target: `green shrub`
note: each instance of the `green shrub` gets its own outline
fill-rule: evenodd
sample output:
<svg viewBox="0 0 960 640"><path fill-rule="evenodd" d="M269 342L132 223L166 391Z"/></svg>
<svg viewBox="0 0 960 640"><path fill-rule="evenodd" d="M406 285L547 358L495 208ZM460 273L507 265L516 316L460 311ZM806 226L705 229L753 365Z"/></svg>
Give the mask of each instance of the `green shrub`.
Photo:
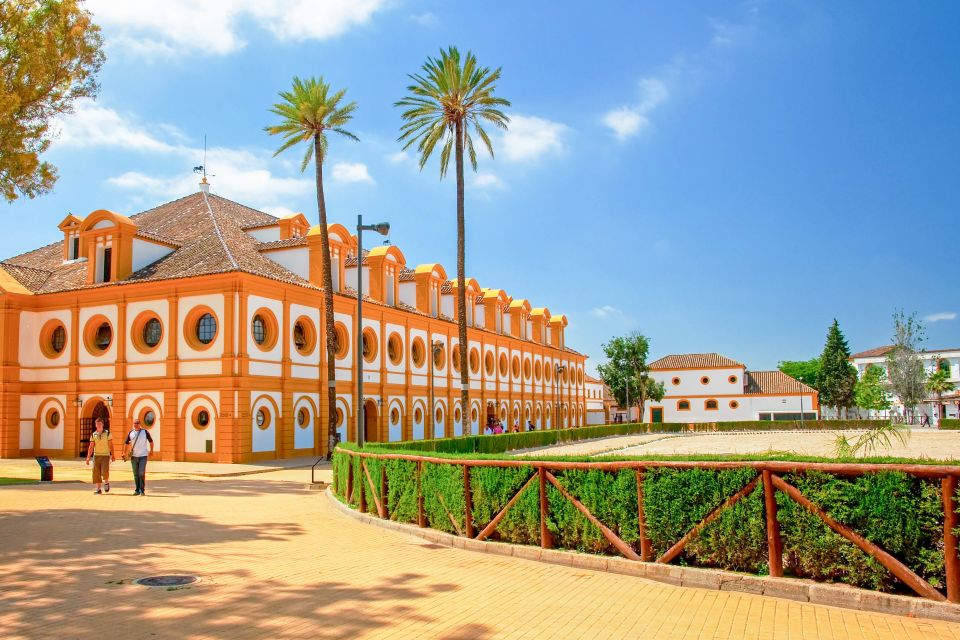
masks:
<svg viewBox="0 0 960 640"><path fill-rule="evenodd" d="M844 478L812 471L783 476L829 515L881 547L939 589L944 585L941 483L891 471ZM782 492L776 492L786 574L823 581L837 581L881 591L910 592L876 562ZM716 470L697 468L682 469L654 467L644 473L644 507L647 529L655 555L661 555L706 516L758 475L751 467ZM763 488L760 482L754 491L723 512L694 539L677 559L676 563L768 574ZM470 480L474 536L486 526L528 480L533 479L499 524L489 539L520 544L540 545L539 484L533 466L516 467L471 467ZM595 469L554 471L559 483L605 525L639 552L637 489L634 470L604 471ZM451 463L423 463L422 489L425 514L430 527L456 534L465 529L465 503L463 469L453 457ZM615 555L615 549L589 520L552 485L547 484L548 526L556 548ZM386 474L389 517L404 522L417 522L417 463L411 461L366 457L366 463L379 499L381 468ZM356 450L355 445L345 444L335 453L333 463L336 495L356 507L363 491L370 511L376 510L369 483L360 466L360 457L348 456L344 450ZM352 466L355 490L352 498L346 495L347 476ZM754 459L794 459L788 456L758 456ZM496 458L470 451L469 458ZM699 456L704 459L725 459L718 456Z"/></svg>
<svg viewBox="0 0 960 640"><path fill-rule="evenodd" d="M939 428L943 430L960 430L960 419L954 419L942 418L939 424Z"/></svg>

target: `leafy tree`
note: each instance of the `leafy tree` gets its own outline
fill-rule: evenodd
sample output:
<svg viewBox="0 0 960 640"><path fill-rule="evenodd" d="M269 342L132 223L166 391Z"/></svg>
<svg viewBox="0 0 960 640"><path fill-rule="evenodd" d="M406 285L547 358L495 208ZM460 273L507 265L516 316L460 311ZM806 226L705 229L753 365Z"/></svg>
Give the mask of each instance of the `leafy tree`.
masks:
<svg viewBox="0 0 960 640"><path fill-rule="evenodd" d="M643 421L645 403L649 400L658 401L662 400L665 390L663 383L654 381L649 375L647 360L649 353L649 340L637 331L627 335L613 338L610 342L601 345L608 362L598 365L598 372L602 380L610 389L621 406L628 406L628 399L634 401L639 411L639 420Z"/></svg>
<svg viewBox="0 0 960 640"><path fill-rule="evenodd" d="M954 390L956 386L949 380L950 376L949 369L942 368L939 361L936 370L930 374L927 380L926 385L927 390L937 397L938 416L942 419L945 415L942 395Z"/></svg>
<svg viewBox="0 0 960 640"><path fill-rule="evenodd" d="M56 167L40 159L51 143L50 124L57 116L71 112L76 99L95 96L99 88L94 78L105 60L99 26L92 23L90 14L81 8L79 0L23 0L0 2L0 191L9 203L23 195L32 198L50 191L57 179Z"/></svg>
<svg viewBox="0 0 960 640"><path fill-rule="evenodd" d="M328 230L323 181L323 167L328 147L327 132L333 132L353 140L359 140L355 135L344 129L357 107L355 102L341 104L346 90L331 92L330 85L321 78L301 79L295 76L291 91L280 92L281 102L275 104L270 111L281 118L280 124L266 127L266 132L272 135L281 135L284 141L274 154L275 156L300 143L307 143L306 151L301 164L301 171L305 171L311 160L314 159L321 251L328 388L328 457L332 455L336 440L336 395L335 384L336 338L333 307L333 288Z"/></svg>
<svg viewBox="0 0 960 640"><path fill-rule="evenodd" d="M894 326L893 347L886 356L886 367L891 389L903 405L907 415L912 417L915 407L926 398L926 376L921 359L918 354L924 335L923 328L914 313L907 317L901 309L894 313Z"/></svg>
<svg viewBox="0 0 960 640"><path fill-rule="evenodd" d="M405 151L415 145L420 157L419 162L421 170L440 144L440 177L445 177L452 154L455 162L457 198L457 301L458 343L467 346L465 283L464 174L464 150L468 153L472 169L477 170L477 157L470 129L478 136L490 155L494 155L492 144L484 123L506 130L509 119L499 108L511 105L508 100L493 95L502 70L479 66L475 57L469 50L463 58L455 46L441 51L438 58L429 57L422 67L422 73L409 75L413 83L407 87L408 95L394 105L406 108L401 117L404 121L399 139ZM463 416L469 416L469 372L467 362L468 348L460 348L461 404Z"/></svg>
<svg viewBox="0 0 960 640"><path fill-rule="evenodd" d="M849 361L850 351L845 338L840 330L838 322L835 318L828 332L825 346L820 358L820 368L817 378L817 388L819 392L820 401L823 405L833 407L839 412L841 408L845 410L854 405L854 387L856 383L856 370Z"/></svg>
<svg viewBox="0 0 960 640"><path fill-rule="evenodd" d="M802 361L781 361L778 365L779 370L789 376L817 390L817 380L820 369L820 358L813 358L813 359Z"/></svg>
<svg viewBox="0 0 960 640"><path fill-rule="evenodd" d="M854 389L854 393L856 405L862 409L879 411L889 409L890 405L886 392L887 387L886 380L886 374L883 368L877 365L871 365L866 370L863 375L857 382Z"/></svg>

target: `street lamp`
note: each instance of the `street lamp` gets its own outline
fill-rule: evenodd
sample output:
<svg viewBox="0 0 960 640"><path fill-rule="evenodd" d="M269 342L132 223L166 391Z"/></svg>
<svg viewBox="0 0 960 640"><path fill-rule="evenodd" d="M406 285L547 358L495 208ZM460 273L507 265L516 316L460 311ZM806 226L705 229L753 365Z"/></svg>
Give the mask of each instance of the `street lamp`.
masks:
<svg viewBox="0 0 960 640"><path fill-rule="evenodd" d="M561 391L560 388L560 377L566 370L566 366L562 364L558 364L554 363L554 370L555 373L554 378L555 385L557 390L554 397L554 401L556 416L554 428L557 429L561 428L560 419L561 414L560 409L560 405L557 401L557 396L559 396Z"/></svg>
<svg viewBox="0 0 960 640"><path fill-rule="evenodd" d="M363 337L362 314L363 286L362 288L363 265L362 232L368 230L377 232L385 236L390 232L390 224L385 222L369 225L362 225L362 214L358 214L357 233L358 250L357 257L357 298L356 331L357 347L355 356L357 364L357 405L356 409L357 421L357 441L359 448L364 446L365 410L363 392ZM333 311L328 309L328 313Z"/></svg>
<svg viewBox="0 0 960 640"><path fill-rule="evenodd" d="M435 360L442 352L444 345L440 340L431 341L431 356L429 366L430 397L431 433L430 438L436 438L435 428L436 416L435 405L435 396L434 367Z"/></svg>

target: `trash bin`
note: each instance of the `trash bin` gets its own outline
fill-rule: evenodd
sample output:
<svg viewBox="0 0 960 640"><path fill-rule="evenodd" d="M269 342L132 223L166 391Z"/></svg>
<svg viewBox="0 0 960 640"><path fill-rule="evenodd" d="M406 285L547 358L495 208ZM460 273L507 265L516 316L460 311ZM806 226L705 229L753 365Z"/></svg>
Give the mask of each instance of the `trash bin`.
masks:
<svg viewBox="0 0 960 640"><path fill-rule="evenodd" d="M48 456L39 456L35 458L41 469L41 473L40 482L53 482L53 465Z"/></svg>

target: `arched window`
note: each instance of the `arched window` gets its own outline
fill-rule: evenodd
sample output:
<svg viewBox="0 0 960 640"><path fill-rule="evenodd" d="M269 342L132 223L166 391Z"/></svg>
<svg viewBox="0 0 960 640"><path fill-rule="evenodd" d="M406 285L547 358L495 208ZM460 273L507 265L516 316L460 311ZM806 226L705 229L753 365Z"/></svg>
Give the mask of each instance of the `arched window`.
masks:
<svg viewBox="0 0 960 640"><path fill-rule="evenodd" d="M716 399L709 399L705 401L705 410L718 410L718 403Z"/></svg>
<svg viewBox="0 0 960 640"><path fill-rule="evenodd" d="M690 402L687 400L679 400L677 403L677 411L686 411L690 410Z"/></svg>

